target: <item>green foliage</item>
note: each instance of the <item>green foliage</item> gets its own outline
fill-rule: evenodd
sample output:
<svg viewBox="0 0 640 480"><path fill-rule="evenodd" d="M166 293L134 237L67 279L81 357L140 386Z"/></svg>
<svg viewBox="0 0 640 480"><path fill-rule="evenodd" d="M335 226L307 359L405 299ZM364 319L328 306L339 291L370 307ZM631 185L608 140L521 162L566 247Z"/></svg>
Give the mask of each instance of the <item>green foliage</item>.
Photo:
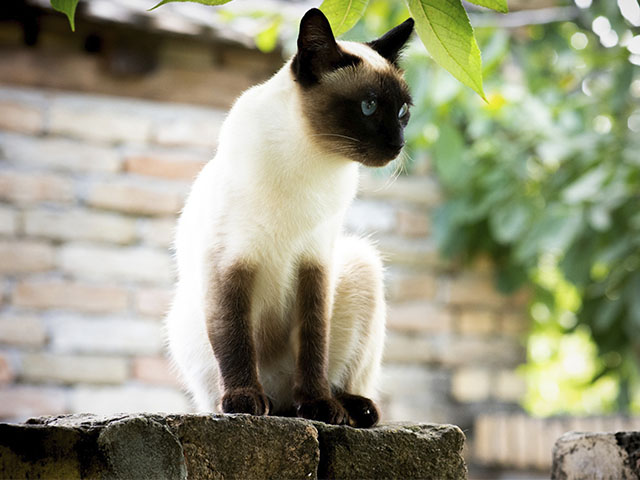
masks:
<svg viewBox="0 0 640 480"><path fill-rule="evenodd" d="M51 5L55 10L65 14L69 21L71 30L75 32L75 13L77 5L79 0L51 0Z"/></svg>
<svg viewBox="0 0 640 480"><path fill-rule="evenodd" d="M474 90L485 100L482 83L482 61L475 37L466 12L460 0L405 0L411 14L414 18L417 32L435 62L444 68L460 81ZM363 17L370 0L324 0L320 8L329 20L335 35L339 36L350 30ZM263 51L271 51L277 44L280 27L280 20L274 20L256 36L256 45ZM74 15L78 0L50 0L55 9L66 14L74 31ZM507 12L506 0L474 0L473 3L502 12ZM193 2L208 5L224 5L232 0L162 0L150 10L172 2Z"/></svg>
<svg viewBox="0 0 640 480"><path fill-rule="evenodd" d="M459 0L447 2L447 8L443 10L443 2L439 0L407 0L409 10L416 23L416 31L436 63L443 67L457 79L477 92L481 97L485 99L482 83L482 69L480 52L472 28L465 10Z"/></svg>
<svg viewBox="0 0 640 480"><path fill-rule="evenodd" d="M352 0L348 1L340 0L324 0L319 8L326 16L331 24L334 35L339 36L348 31L358 22L363 15L369 2L368 0Z"/></svg>
<svg viewBox="0 0 640 480"><path fill-rule="evenodd" d="M211 6L216 6L225 4L230 2L232 0L163 0L149 10L153 10L163 5L174 2L185 2L198 3Z"/></svg>
<svg viewBox="0 0 640 480"><path fill-rule="evenodd" d="M445 190L447 200L435 217L437 239L445 254L468 260L480 254L492 256L498 267L497 284L507 292L528 284L536 294L531 308L535 326L530 340L530 364L525 371L532 385L527 405L542 414L567 410L582 412L631 407L639 394L637 368L640 363L640 215L640 75L626 47L619 44L606 49L591 29L594 18L605 14L620 40L630 41L639 31L623 19L615 2L604 2L581 12L575 21L528 27L511 33L486 28L475 32L483 46L488 104L484 104L435 70L424 71L422 52L413 51L406 63L415 103L407 133L415 171L433 166ZM548 356L531 355L531 349L546 342ZM556 397L540 386L539 382L555 383ZM563 349L579 352L569 356Z"/></svg>

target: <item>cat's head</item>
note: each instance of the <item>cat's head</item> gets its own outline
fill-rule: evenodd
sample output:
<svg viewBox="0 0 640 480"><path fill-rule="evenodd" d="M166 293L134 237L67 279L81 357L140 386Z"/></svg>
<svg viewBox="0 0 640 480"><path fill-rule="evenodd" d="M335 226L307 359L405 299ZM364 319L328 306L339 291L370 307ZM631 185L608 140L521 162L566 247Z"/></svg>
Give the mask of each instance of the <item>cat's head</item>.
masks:
<svg viewBox="0 0 640 480"><path fill-rule="evenodd" d="M302 109L311 129L310 135L323 148L369 166L383 166L398 156L404 144L404 131L410 116L411 97L398 62L400 52L412 33L414 23L411 18L388 32L380 38L365 44L335 40L328 20L319 9L311 9L302 17L298 42L298 50L292 61L292 74L300 89Z"/></svg>

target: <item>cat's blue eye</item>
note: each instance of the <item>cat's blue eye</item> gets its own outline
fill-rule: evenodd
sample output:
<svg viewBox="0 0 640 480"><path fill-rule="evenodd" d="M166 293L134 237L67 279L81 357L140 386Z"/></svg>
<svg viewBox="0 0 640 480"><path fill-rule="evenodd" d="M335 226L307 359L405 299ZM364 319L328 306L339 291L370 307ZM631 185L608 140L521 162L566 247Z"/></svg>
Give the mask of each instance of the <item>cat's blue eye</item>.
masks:
<svg viewBox="0 0 640 480"><path fill-rule="evenodd" d="M363 100L361 103L361 108L362 112L365 116L369 116L371 115L376 111L377 107L377 101L374 99L371 99L367 100Z"/></svg>
<svg viewBox="0 0 640 480"><path fill-rule="evenodd" d="M408 107L407 103L404 103L401 107L398 113L398 118L403 118L408 112Z"/></svg>

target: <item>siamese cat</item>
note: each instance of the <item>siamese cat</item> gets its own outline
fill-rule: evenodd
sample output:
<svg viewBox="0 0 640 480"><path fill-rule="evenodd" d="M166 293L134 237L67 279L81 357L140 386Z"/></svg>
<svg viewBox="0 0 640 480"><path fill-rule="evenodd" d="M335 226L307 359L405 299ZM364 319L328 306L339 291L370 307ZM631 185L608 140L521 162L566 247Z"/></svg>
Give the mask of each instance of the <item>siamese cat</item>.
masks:
<svg viewBox="0 0 640 480"><path fill-rule="evenodd" d="M410 94L398 64L399 54L414 29L410 18L380 38L367 44L335 40L327 18L317 9L311 9L301 19L297 53L268 82L251 88L239 97L222 125L217 153L197 177L179 219L175 241L178 275L175 297L166 321L170 352L199 410L260 415L293 415L334 424L368 427L375 425L380 415L373 401L385 338L385 309L382 262L375 248L366 240L343 234L343 218L357 191L359 165L382 167L398 156L404 144L403 131L409 119Z"/></svg>

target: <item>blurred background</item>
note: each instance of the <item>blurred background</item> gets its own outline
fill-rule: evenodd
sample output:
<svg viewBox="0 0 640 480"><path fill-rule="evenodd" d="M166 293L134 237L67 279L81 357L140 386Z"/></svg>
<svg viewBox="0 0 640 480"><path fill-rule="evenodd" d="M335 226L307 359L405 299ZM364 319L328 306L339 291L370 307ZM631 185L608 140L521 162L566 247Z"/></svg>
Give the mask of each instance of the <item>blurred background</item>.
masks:
<svg viewBox="0 0 640 480"><path fill-rule="evenodd" d="M473 478L530 478L548 475L553 442L567 430L639 430L640 401L640 47L640 7L637 0L509 0L511 14L501 15L466 4L482 51L487 103L435 65L417 39L408 49L404 63L414 97L406 157L386 170L363 170L360 194L349 213L347 229L374 237L386 258L389 317L381 400L384 419L456 423L468 435L467 456ZM96 0L80 2L73 34L64 16L49 10L47 0L13 1L0 8L0 419L20 422L31 416L78 412L111 413L131 411L189 412L192 408L164 356L162 318L170 299L173 274L171 244L174 222L193 177L215 151L217 134L226 110L244 89L269 77L294 50L298 18L317 1L244 1L213 8L188 3L170 4L148 13L155 1ZM378 36L407 17L401 2L371 0L363 20L344 37L361 41Z"/></svg>

